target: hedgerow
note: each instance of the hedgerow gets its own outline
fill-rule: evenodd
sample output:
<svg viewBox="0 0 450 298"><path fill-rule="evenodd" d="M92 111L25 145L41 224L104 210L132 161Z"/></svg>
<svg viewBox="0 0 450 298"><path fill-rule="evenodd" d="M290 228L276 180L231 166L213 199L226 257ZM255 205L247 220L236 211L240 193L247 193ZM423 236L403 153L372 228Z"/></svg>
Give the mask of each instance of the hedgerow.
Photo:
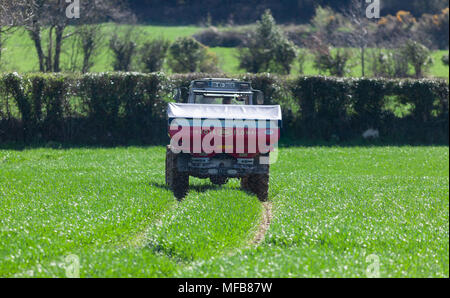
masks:
<svg viewBox="0 0 450 298"><path fill-rule="evenodd" d="M97 144L160 144L166 142L167 134L166 109L167 102L172 101L172 92L175 87L182 87L183 101L187 100L187 89L191 81L199 78L225 76L220 74L203 74L199 73L167 75L160 73L145 74L112 72L92 74L33 74L21 75L14 73L0 74L0 141L39 142L77 142ZM295 139L338 140L349 140L361 137L362 133L368 129L378 129L382 138L400 140L412 143L448 143L448 110L449 86L447 81L426 79L418 80L400 80L355 78L340 78L317 76L292 78L264 73L239 75L239 79L251 81L254 88L264 91L266 104L281 104L283 113L283 134Z"/></svg>

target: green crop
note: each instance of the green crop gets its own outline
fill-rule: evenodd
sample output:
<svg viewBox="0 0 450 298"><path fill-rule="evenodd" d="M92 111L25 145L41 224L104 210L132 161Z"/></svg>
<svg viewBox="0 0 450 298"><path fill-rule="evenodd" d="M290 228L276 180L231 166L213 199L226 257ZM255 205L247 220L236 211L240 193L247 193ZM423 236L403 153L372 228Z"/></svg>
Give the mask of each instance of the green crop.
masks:
<svg viewBox="0 0 450 298"><path fill-rule="evenodd" d="M259 246L252 244L264 209L255 196L240 190L238 180L233 180L224 187L213 186L209 181L191 178L191 191L183 202L177 202L164 184L164 167L165 149L161 147L131 148L53 150L55 149L0 150L0 277L65 277L68 263L67 256L76 255L80 261L80 277L365 277L374 256L379 260L380 277L449 277L449 147L302 147L282 148L277 162L271 168L270 195L273 217L265 238Z"/></svg>

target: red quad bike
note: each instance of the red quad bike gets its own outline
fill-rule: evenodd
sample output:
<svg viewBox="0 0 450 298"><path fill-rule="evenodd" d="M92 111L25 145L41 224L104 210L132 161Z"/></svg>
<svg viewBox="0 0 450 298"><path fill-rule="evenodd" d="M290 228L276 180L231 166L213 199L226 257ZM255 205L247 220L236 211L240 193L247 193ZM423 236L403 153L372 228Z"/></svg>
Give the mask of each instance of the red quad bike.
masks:
<svg viewBox="0 0 450 298"><path fill-rule="evenodd" d="M165 176L167 186L171 189L178 200L182 200L188 193L190 176L209 180L216 185L225 185L230 178L236 178L241 180L241 189L255 193L260 201L267 201L269 186L269 154L274 151L279 139L282 118L280 105L272 106L264 105L264 96L261 91L253 89L250 82L243 82L231 79L201 79L190 83L188 103L168 103L169 134L172 143L167 147ZM177 89L175 99L179 102L181 98L181 89Z"/></svg>

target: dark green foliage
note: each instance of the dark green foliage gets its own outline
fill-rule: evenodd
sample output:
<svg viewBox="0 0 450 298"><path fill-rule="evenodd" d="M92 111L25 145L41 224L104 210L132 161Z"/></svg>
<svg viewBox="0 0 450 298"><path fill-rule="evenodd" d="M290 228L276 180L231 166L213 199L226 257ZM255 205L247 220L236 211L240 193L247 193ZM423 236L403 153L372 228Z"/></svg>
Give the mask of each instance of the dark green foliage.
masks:
<svg viewBox="0 0 450 298"><path fill-rule="evenodd" d="M170 46L169 51L170 54L168 62L170 67L175 73L204 72L214 72L218 71L218 58L213 52L207 51L209 49L191 37L180 37Z"/></svg>
<svg viewBox="0 0 450 298"><path fill-rule="evenodd" d="M292 64L297 55L294 43L287 38L282 31L276 24L271 12L268 9L261 18L261 21L258 22L256 31L251 33L250 37L239 50L240 68L252 73L269 72L284 74L289 74L291 69Z"/></svg>
<svg viewBox="0 0 450 298"><path fill-rule="evenodd" d="M449 90L447 82L439 80L397 80L375 79L337 79L321 77L300 77L294 82L293 94L300 107L299 121L295 123L297 128L295 133L296 137L304 137L329 140L336 139L346 139L360 137L361 133L370 128L378 129L382 137L413 143L418 142L428 143L439 142L448 143L448 98ZM412 106L411 114L403 117L396 116L395 112L389 109L387 99L390 95L398 98L399 104Z"/></svg>
<svg viewBox="0 0 450 298"><path fill-rule="evenodd" d="M21 116L23 133L22 136L23 140L28 141L39 139L43 137L48 139L61 140L63 135L65 114L67 107L67 88L73 78L66 78L59 75L33 75L22 77L16 74L7 74L2 79L3 91L14 99Z"/></svg>
<svg viewBox="0 0 450 298"><path fill-rule="evenodd" d="M431 48L448 49L449 47L449 15L448 0L447 3L447 7L441 11L435 14L431 14L428 12L422 15L418 20L416 31L415 34L420 41L426 45Z"/></svg>
<svg viewBox="0 0 450 298"><path fill-rule="evenodd" d="M337 49L336 53L332 55L331 51L323 52L315 52L314 66L320 71L324 73L328 73L333 76L343 77L350 71L347 64L351 57L351 55L349 51L345 49Z"/></svg>
<svg viewBox="0 0 450 298"><path fill-rule="evenodd" d="M314 35L309 45L310 50L314 56L314 67L320 71L320 73L327 74L334 76L341 77L345 76L350 70L348 63L351 57L351 54L349 50L345 48L344 49L338 48L333 54L331 49L323 40L323 36L319 34L315 36Z"/></svg>
<svg viewBox="0 0 450 298"><path fill-rule="evenodd" d="M145 144L164 144L167 140L166 106L174 87L183 87L183 100L187 97L186 89L192 80L205 77L217 77L221 75L199 73L179 74L168 77L161 73L144 74L134 73L101 73L103 74L65 75L37 74L22 76L15 74L0 75L0 141L12 140L29 142L38 141L58 141L100 144L122 144L131 142ZM364 131L371 128L379 130L382 139L416 143L448 143L449 87L447 81L426 79L418 80L359 79L324 77L305 77L289 78L268 74L240 75L239 79L251 81L254 88L263 91L265 95L265 104L281 104L283 113L283 135L293 139L307 139L343 141L359 138ZM407 107L408 112L401 115L390 106L393 98L397 107Z"/></svg>
<svg viewBox="0 0 450 298"><path fill-rule="evenodd" d="M443 64L448 66L449 64L449 55L447 54L448 55L444 55L441 60L442 60L442 62Z"/></svg>
<svg viewBox="0 0 450 298"><path fill-rule="evenodd" d="M416 78L420 78L423 77L426 71L433 63L433 61L430 55L430 51L423 45L415 41L409 40L402 46L400 50L403 56L404 56L414 69Z"/></svg>
<svg viewBox="0 0 450 298"><path fill-rule="evenodd" d="M409 68L408 59L402 53L398 51L392 52L384 52L381 50L372 50L370 60L370 66L373 76L377 77L392 78L404 78L408 77L408 72Z"/></svg>
<svg viewBox="0 0 450 298"><path fill-rule="evenodd" d="M34 78L34 83L39 91L44 86L42 95L45 107L46 115L43 121L43 130L42 134L44 139L54 139L58 141L63 141L66 134L66 130L70 126L66 126L65 119L68 119L70 108L69 110L68 102L70 93L68 89L70 85L70 79L68 80L64 77L58 76L54 76L45 82L43 82L38 78ZM40 114L39 110L35 107L35 115L37 116ZM39 93L35 94L33 89L32 95L35 95L36 100L39 96Z"/></svg>
<svg viewBox="0 0 450 298"><path fill-rule="evenodd" d="M154 72L161 71L162 68L167 55L167 52L170 45L170 42L164 39L158 39L146 42L140 49L140 61L142 65L143 71L149 73Z"/></svg>
<svg viewBox="0 0 450 298"><path fill-rule="evenodd" d="M193 36L196 40L205 45L209 47L228 47L232 48L240 46L244 44L245 40L247 40L247 33L249 32L244 32L232 30L220 31L213 27L203 31Z"/></svg>
<svg viewBox="0 0 450 298"><path fill-rule="evenodd" d="M132 60L136 52L136 48L137 46L134 40L132 40L132 33L130 29L129 31L124 34L124 36L119 36L118 34L114 34L111 39L109 45L114 57L113 68L116 71L127 71L131 70Z"/></svg>
<svg viewBox="0 0 450 298"><path fill-rule="evenodd" d="M21 116L23 128L23 138L25 141L30 133L29 131L36 123L32 122L34 112L33 114L32 108L31 99L26 93L23 78L16 74L8 74L3 77L3 91L7 94L14 98ZM41 106L40 99L38 106Z"/></svg>
<svg viewBox="0 0 450 298"><path fill-rule="evenodd" d="M309 20L313 17L317 5L328 6L337 11L349 6L351 0L322 0L318 1L310 0L285 0L281 1L265 0L246 0L220 1L202 0L180 1L144 0L136 1L127 0L132 10L138 17L140 21L174 25L197 24L203 21L209 15L214 24L224 24L232 22L236 24L246 24L255 22L266 9L270 9L279 22L288 24L302 22ZM417 0L392 0L388 1L382 1L382 15L393 14L400 10L410 10L416 18L424 13L439 13L440 10L448 6L448 1L444 0L435 0L431 1Z"/></svg>
<svg viewBox="0 0 450 298"><path fill-rule="evenodd" d="M121 138L134 141L140 141L150 143L154 141L161 140L161 126L163 126L166 106L160 96L166 78L159 74L128 74L106 73L104 74L90 74L81 78L80 87L78 94L81 98L88 119L87 123L93 130L90 134L96 139L110 141L117 141Z"/></svg>
<svg viewBox="0 0 450 298"><path fill-rule="evenodd" d="M165 127L165 114L166 104L161 96L169 92L163 90L167 85L165 77L159 74L152 74L104 73L102 74L88 74L80 76L72 75L46 75L38 74L21 77L16 74L8 74L0 77L1 92L0 99L3 105L9 104L9 110L12 106L12 100L16 103L20 114L23 136L18 140L27 141L54 141L100 143L112 144L133 141L133 142L150 143L160 142L165 138L161 130ZM7 135L9 140L18 138L7 133L12 129L4 130L0 128L0 142Z"/></svg>
<svg viewBox="0 0 450 298"><path fill-rule="evenodd" d="M352 116L357 129L361 131L368 128L375 127L379 127L382 125L381 121L383 117L383 112L385 96L389 92L386 87L386 81L382 80L365 79L355 81L352 87L352 97L350 101L350 104L352 108Z"/></svg>
<svg viewBox="0 0 450 298"><path fill-rule="evenodd" d="M89 72L90 68L94 66L93 58L97 55L102 44L104 37L102 30L102 25L81 25L78 30L78 37L77 42L82 51L83 59L81 70L84 73Z"/></svg>
<svg viewBox="0 0 450 298"><path fill-rule="evenodd" d="M329 38L336 32L340 25L341 21L343 17L342 15L334 11L329 7L323 7L318 5L315 10L315 14L311 20L311 24L315 29L325 35Z"/></svg>
<svg viewBox="0 0 450 298"><path fill-rule="evenodd" d="M304 135L310 138L328 139L334 136L343 136L345 132L349 130L349 125L350 115L348 112L350 108L350 84L344 81L336 80L331 81L323 77L315 77L313 78L299 78L296 84L294 91L295 95L300 99L298 103L302 114L300 129Z"/></svg>

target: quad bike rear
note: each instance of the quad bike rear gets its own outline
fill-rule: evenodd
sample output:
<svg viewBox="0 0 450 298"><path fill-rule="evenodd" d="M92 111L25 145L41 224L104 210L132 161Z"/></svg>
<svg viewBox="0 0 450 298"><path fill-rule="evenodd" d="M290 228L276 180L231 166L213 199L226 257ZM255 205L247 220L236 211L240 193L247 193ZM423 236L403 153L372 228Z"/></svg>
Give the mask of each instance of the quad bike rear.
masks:
<svg viewBox="0 0 450 298"><path fill-rule="evenodd" d="M186 103L170 103L168 107L169 131L171 142L167 147L166 156L166 184L173 192L176 198L180 200L187 195L189 187L189 177L208 179L215 185L223 185L233 178L241 179L241 188L256 194L260 201L268 200L269 183L270 155L276 147L279 137L281 122L281 110L280 106L263 105L264 99L261 92L252 88L250 83L227 79L204 79L192 81L189 91L189 97ZM177 101L180 101L181 90L177 90Z"/></svg>

